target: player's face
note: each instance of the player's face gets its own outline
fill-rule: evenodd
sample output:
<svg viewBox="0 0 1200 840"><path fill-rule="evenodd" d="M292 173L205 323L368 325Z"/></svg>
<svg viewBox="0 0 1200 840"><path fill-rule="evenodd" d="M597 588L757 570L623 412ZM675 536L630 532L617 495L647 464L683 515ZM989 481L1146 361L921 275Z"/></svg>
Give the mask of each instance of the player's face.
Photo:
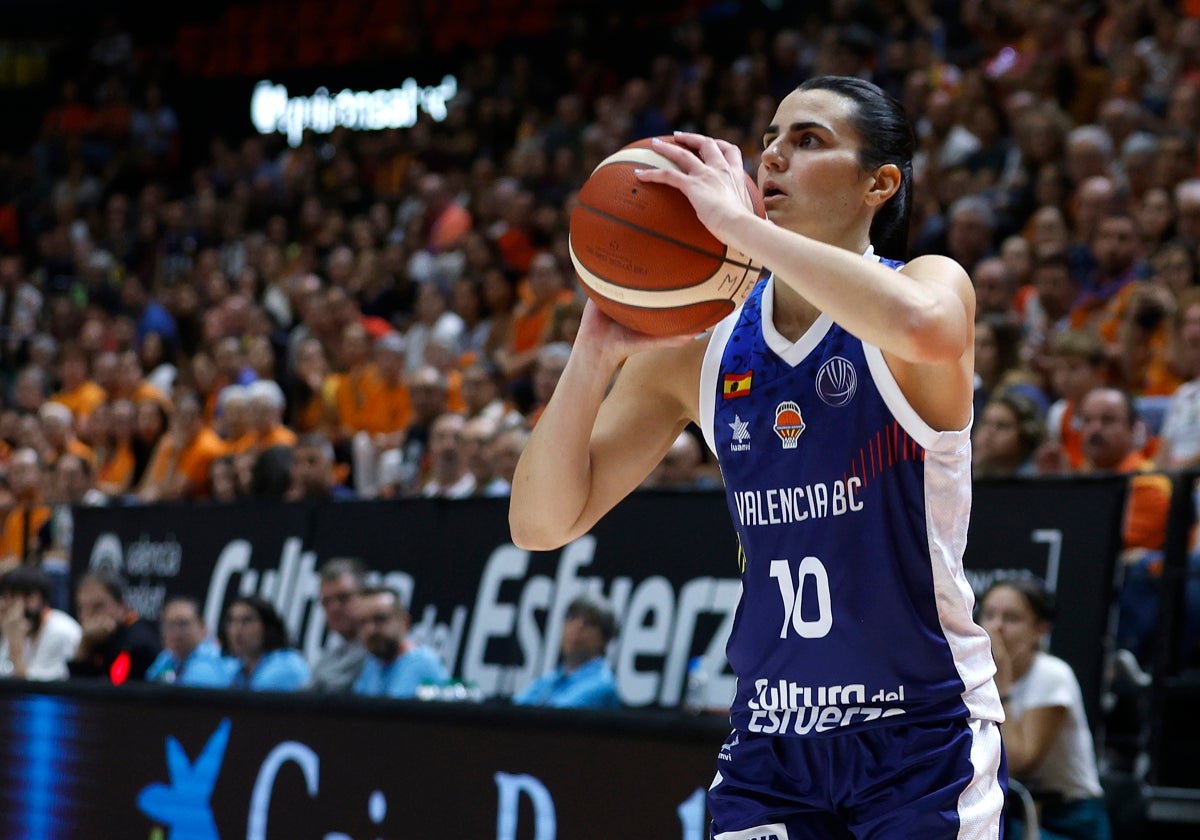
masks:
<svg viewBox="0 0 1200 840"><path fill-rule="evenodd" d="M783 99L764 138L764 148L758 174L758 183L763 195L768 218L780 226L844 247L858 247L857 237L874 210L864 200L875 178L860 167L858 159L860 140L850 121L857 107L853 101L827 90L795 91Z"/></svg>

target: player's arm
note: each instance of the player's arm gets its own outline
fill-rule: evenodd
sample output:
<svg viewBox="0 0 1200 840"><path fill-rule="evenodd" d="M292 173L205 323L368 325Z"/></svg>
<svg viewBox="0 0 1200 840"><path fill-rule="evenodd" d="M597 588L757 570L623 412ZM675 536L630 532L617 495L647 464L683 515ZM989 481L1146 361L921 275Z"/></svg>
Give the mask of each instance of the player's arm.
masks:
<svg viewBox="0 0 1200 840"><path fill-rule="evenodd" d="M509 518L513 543L533 551L554 549L586 533L604 514L640 484L661 459L679 432L698 412L698 386L704 343L690 338L654 339L628 331L603 315L589 302L570 358L551 399L533 431L518 464L512 485ZM619 367L620 371L610 391L608 386Z"/></svg>
<svg viewBox="0 0 1200 840"><path fill-rule="evenodd" d="M695 153L663 143L658 151L678 164L682 170L655 169L639 175L643 180L670 184L685 192L703 223L720 239L771 268L777 282L777 293L794 293L862 340L883 350L902 390L921 416L937 429L961 428L969 417L973 379L974 291L966 271L954 260L934 255L919 257L899 271L862 258L861 254L791 231L753 214L741 199L740 153L728 143L684 134L680 141L695 147ZM901 176L896 166L883 166L867 196L881 203L893 194Z"/></svg>

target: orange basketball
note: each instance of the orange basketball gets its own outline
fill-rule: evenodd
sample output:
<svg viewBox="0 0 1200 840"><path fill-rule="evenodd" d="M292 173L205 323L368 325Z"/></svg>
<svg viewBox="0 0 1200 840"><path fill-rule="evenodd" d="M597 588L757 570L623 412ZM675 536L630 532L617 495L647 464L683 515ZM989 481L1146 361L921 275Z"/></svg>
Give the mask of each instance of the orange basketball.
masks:
<svg viewBox="0 0 1200 840"><path fill-rule="evenodd" d="M602 161L581 188L570 222L570 255L586 292L603 312L629 328L653 335L680 335L700 332L728 315L745 299L761 275L762 267L718 240L701 223L687 198L674 187L638 181L633 170L641 168L678 168L654 150L649 139L632 143ZM757 214L766 217L762 199L754 180L746 175L746 188Z"/></svg>

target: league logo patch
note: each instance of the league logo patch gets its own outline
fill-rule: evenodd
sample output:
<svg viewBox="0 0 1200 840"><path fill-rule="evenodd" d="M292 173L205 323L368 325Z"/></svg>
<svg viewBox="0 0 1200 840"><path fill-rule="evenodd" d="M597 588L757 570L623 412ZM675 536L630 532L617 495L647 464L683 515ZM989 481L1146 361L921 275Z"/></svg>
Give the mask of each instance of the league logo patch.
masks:
<svg viewBox="0 0 1200 840"><path fill-rule="evenodd" d="M798 439L806 427L797 403L790 401L785 401L776 406L774 430L781 440L783 449L788 450L797 448Z"/></svg>
<svg viewBox="0 0 1200 840"><path fill-rule="evenodd" d="M823 402L832 407L840 407L845 405L853 398L857 388L857 375L854 365L844 357L835 356L824 363L818 372L815 383L817 394Z"/></svg>
<svg viewBox="0 0 1200 840"><path fill-rule="evenodd" d="M742 373L725 373L723 379L723 399L739 398L750 395L753 374L753 370Z"/></svg>

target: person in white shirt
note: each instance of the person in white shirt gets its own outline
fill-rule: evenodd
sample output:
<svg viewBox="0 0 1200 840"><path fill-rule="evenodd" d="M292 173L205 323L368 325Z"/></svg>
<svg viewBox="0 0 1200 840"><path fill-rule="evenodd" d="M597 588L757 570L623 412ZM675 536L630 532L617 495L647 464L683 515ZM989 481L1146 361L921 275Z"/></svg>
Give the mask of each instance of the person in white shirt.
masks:
<svg viewBox="0 0 1200 840"><path fill-rule="evenodd" d="M82 634L81 626L66 613L50 607L52 583L49 577L34 565L19 565L0 577L0 676L43 681L66 679L69 675L67 662L74 656Z"/></svg>
<svg viewBox="0 0 1200 840"><path fill-rule="evenodd" d="M1084 709L1080 685L1069 663L1042 650L1053 616L1053 606L1041 582L1031 578L1004 578L992 584L980 599L980 624L990 633L997 670L995 678L1006 717L1001 730L1010 775L1024 783L1041 803L1040 827L1043 837L1108 840L1112 835L1096 762L1095 747ZM1014 832L1011 818L1008 837L1023 836Z"/></svg>

